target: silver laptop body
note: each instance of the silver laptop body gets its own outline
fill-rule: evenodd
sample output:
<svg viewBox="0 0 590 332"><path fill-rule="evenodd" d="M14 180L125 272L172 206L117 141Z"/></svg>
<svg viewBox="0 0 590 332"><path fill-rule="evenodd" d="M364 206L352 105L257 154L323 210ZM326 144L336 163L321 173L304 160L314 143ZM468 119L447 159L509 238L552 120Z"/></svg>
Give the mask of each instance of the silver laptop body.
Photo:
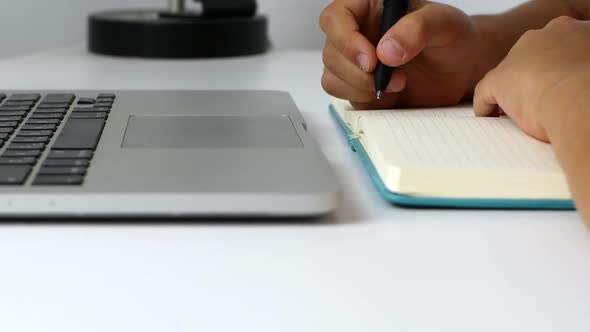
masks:
<svg viewBox="0 0 590 332"><path fill-rule="evenodd" d="M7 138L0 152L0 159L8 162L14 152L7 152L10 147L27 147L13 142L23 128L44 121L29 121L43 116L39 108L48 96L71 95L75 97L22 185L6 184L0 186L0 217L102 217L109 216L132 217L194 217L305 217L322 215L334 210L338 202L338 185L331 168L314 140L308 134L305 122L290 96L285 92L260 91L0 91L6 95L5 101L14 96L39 93L40 99L23 118L14 134ZM51 174L61 172L51 168L60 165L60 158L85 150L88 132L96 133L94 122L83 120L94 117L107 117L95 149L88 161L82 183L51 185L53 179L66 181L68 174ZM90 110L99 95L112 95L114 101L108 114L83 111L101 111L100 107ZM8 165L1 169L12 172L20 169ZM16 96L10 104L18 105ZM70 172L66 166L62 172Z"/></svg>

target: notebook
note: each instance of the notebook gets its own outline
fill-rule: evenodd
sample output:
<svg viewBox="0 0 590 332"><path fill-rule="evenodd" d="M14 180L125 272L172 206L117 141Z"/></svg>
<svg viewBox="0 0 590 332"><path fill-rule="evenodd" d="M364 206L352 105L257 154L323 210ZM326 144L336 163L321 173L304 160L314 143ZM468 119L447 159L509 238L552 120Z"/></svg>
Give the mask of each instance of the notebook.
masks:
<svg viewBox="0 0 590 332"><path fill-rule="evenodd" d="M347 136L352 147L359 154L375 185L383 197L394 204L421 207L543 209L575 209L566 179L550 145L539 141L523 133L508 117L494 118L478 118L474 116L472 106L468 105L436 109L388 110L355 111L348 101L335 99L330 107L331 113Z"/></svg>

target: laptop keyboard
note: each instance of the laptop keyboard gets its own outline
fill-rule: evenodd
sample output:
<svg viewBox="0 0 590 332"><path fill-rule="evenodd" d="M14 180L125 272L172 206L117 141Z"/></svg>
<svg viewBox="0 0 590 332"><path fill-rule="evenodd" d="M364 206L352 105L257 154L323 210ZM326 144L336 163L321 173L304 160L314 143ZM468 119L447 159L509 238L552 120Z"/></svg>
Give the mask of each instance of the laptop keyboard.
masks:
<svg viewBox="0 0 590 332"><path fill-rule="evenodd" d="M35 186L77 186L82 185L107 120L116 98L115 94L99 94L95 96L77 96L73 94L48 94L26 93L12 94L0 93L0 186L20 186L28 184Z"/></svg>

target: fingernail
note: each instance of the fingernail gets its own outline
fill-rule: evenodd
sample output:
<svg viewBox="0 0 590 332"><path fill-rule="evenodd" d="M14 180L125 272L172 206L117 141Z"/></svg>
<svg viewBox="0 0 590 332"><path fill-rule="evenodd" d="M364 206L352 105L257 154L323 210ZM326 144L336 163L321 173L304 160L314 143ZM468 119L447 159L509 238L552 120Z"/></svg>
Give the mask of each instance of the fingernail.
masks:
<svg viewBox="0 0 590 332"><path fill-rule="evenodd" d="M381 48L383 52L383 53L389 60L394 61L402 61L405 56L405 52L399 44L398 42L393 39L387 39L382 43Z"/></svg>
<svg viewBox="0 0 590 332"><path fill-rule="evenodd" d="M368 72L369 68L369 60L367 55L365 54L361 54L357 57L357 61L359 66L364 72Z"/></svg>

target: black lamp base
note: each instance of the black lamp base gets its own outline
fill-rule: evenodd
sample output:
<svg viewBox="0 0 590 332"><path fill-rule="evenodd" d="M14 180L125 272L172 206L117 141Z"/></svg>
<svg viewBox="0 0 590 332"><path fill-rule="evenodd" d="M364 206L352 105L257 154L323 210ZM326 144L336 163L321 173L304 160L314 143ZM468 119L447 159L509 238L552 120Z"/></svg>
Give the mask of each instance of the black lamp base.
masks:
<svg viewBox="0 0 590 332"><path fill-rule="evenodd" d="M268 21L266 17L260 15L249 17L217 18L203 18L191 15L185 15L167 14L161 10L132 10L103 12L90 15L88 25L88 47L91 52L100 54L118 56L152 58L199 58L228 57L250 55L265 53L271 47L268 35Z"/></svg>

